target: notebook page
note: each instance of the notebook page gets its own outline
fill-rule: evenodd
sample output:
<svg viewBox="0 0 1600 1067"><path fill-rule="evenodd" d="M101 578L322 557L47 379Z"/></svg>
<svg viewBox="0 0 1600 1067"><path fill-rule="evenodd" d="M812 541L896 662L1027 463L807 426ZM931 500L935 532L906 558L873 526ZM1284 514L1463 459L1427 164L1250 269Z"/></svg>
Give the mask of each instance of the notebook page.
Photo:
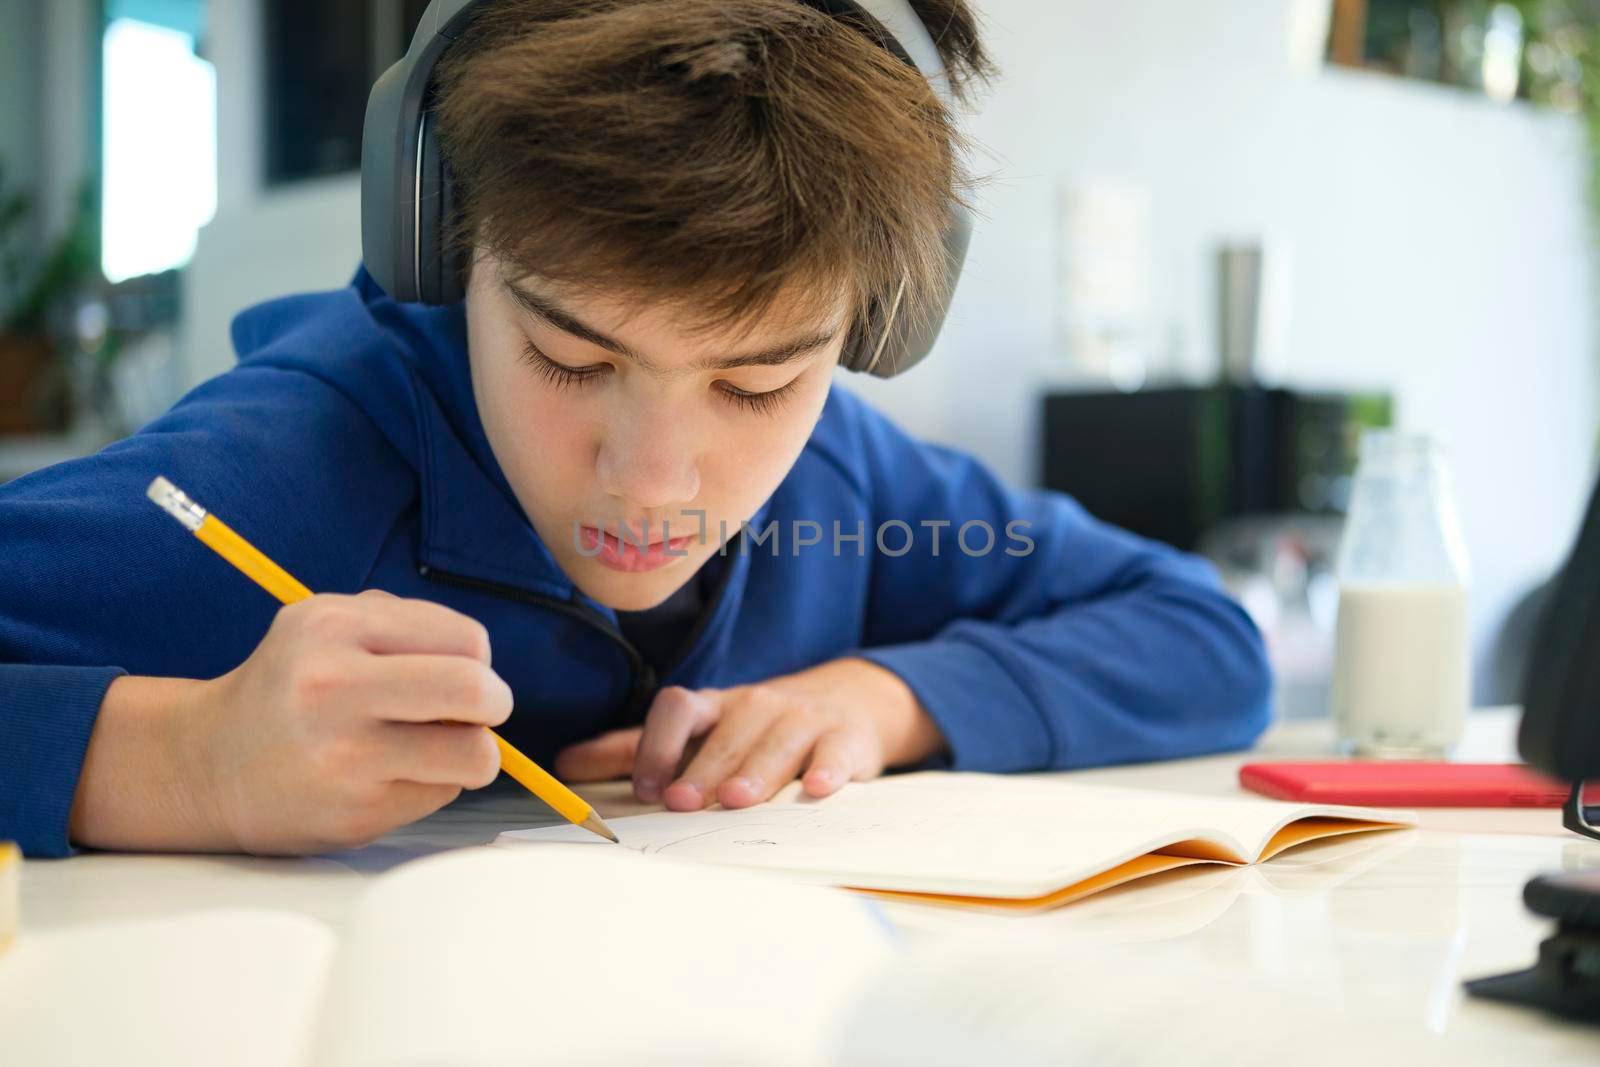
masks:
<svg viewBox="0 0 1600 1067"><path fill-rule="evenodd" d="M741 873L645 859L626 851L559 847L538 850L470 849L419 860L381 877L362 900L345 937L323 1013L316 1063L341 1067L418 1067L448 1063L457 1067L538 1063L816 1064L846 1008L890 959L894 942L887 926L868 904L848 894Z"/></svg>
<svg viewBox="0 0 1600 1067"><path fill-rule="evenodd" d="M1204 837L1220 847L1208 851L1242 862L1252 859L1275 830L1302 813L1344 813L1403 818L1403 814L1264 800L1198 797L1073 783L1057 779L954 773L920 773L852 785L821 801L805 798L793 783L765 805L732 811L666 812L616 819L610 823L626 848L695 861L771 870L830 884L931 893L1012 897L1040 896L1175 842ZM501 834L498 843L583 842L587 833L574 827L544 827Z"/></svg>

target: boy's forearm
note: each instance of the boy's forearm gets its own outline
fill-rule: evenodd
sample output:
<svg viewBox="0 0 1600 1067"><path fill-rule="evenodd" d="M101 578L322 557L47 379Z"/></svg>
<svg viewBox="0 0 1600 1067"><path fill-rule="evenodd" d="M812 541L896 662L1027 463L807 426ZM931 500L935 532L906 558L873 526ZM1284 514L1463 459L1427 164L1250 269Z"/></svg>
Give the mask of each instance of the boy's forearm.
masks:
<svg viewBox="0 0 1600 1067"><path fill-rule="evenodd" d="M107 691L90 739L69 819L69 837L76 846L131 850L220 850L232 847L205 793L210 770L197 750L197 716L204 714L200 701L208 683L185 679L124 676L113 682Z"/></svg>
<svg viewBox="0 0 1600 1067"><path fill-rule="evenodd" d="M1003 772L1060 769L1180 757L1246 747L1262 732L1270 716L1271 672L1260 638L1245 613L1215 588L1169 574L1151 574L1138 587L1017 624L961 619L929 641L863 650L860 655L905 676L949 741L956 770Z"/></svg>

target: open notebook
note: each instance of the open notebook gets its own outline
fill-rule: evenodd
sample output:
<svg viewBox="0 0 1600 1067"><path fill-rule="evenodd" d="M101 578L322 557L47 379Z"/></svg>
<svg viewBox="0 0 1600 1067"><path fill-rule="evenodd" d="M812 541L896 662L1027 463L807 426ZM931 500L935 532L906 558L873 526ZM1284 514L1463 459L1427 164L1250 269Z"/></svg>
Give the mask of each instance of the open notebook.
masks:
<svg viewBox="0 0 1600 1067"><path fill-rule="evenodd" d="M769 802L749 809L649 814L607 820L624 847L672 858L759 869L903 900L1014 911L1049 909L1141 877L1196 863L1246 864L1266 860L1295 845L1330 837L1414 825L1411 813L1368 808L1290 803L1256 798L1219 798L1096 786L1049 779L965 773L923 772L849 785L837 795L820 801L804 798L793 783ZM527 845L569 842L616 848L575 826L555 826L503 832L496 844Z"/></svg>
<svg viewBox="0 0 1600 1067"><path fill-rule="evenodd" d="M532 853L478 848L418 860L378 877L360 898L342 932L303 914L236 907L23 932L0 962L0 1063L45 1067L93 1063L236 1065L242 1067L473 1067L535 1063L566 1064L810 1065L829 1062L838 1023L895 955L894 938L873 905L844 893L741 872L646 860L635 853L555 848Z"/></svg>

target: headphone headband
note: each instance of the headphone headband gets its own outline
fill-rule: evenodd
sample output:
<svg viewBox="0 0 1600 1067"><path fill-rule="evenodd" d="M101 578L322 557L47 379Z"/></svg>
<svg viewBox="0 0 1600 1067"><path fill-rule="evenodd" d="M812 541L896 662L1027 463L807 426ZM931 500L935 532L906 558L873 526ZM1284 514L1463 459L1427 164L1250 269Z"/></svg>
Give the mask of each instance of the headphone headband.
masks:
<svg viewBox="0 0 1600 1067"><path fill-rule="evenodd" d="M396 301L448 304L463 298L463 268L447 246L449 224L455 213L455 191L430 125L429 92L434 67L481 0L432 0L422 16L407 52L376 81L370 94L364 122L362 154L362 235L364 264L376 282ZM925 322L913 323L898 314L904 282L887 308L872 308L847 340L840 362L849 369L890 378L920 361L931 349L951 300L970 237L970 216L957 202L944 235L947 272ZM952 95L948 74L931 34L906 0L803 0L825 14L854 16L881 30L876 42L925 75L938 97L948 105Z"/></svg>

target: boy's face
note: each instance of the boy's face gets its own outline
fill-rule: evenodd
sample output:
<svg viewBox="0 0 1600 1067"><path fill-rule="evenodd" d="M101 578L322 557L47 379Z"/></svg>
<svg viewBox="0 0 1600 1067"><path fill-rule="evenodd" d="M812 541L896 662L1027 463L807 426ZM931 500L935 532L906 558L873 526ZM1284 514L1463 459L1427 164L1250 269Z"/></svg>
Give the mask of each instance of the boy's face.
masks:
<svg viewBox="0 0 1600 1067"><path fill-rule="evenodd" d="M470 364L475 397L489 442L526 515L563 570L585 594L618 610L639 610L657 605L687 581L722 544L721 523L730 537L772 493L798 458L822 410L844 339L845 316L839 312L824 320L791 313L781 304L746 333L693 331L673 308L640 305L619 295L564 292L535 277L509 277L499 260L484 254L471 273L467 299ZM637 541L662 542L669 526L673 545L639 551Z"/></svg>

